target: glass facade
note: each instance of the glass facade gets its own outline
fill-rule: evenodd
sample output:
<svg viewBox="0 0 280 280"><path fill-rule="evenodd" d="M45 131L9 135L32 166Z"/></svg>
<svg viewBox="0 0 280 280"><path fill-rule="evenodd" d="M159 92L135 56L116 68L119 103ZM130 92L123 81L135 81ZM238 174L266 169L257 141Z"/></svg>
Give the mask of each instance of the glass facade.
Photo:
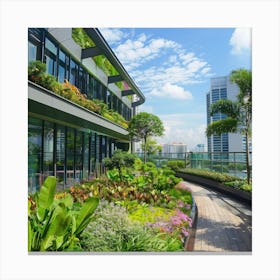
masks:
<svg viewBox="0 0 280 280"><path fill-rule="evenodd" d="M84 94L86 94L88 99L97 99L102 101L108 105L109 109L112 109L122 115L126 120L130 120L132 116L131 108L123 103L124 102L113 93L108 91L107 87L103 84L95 77L88 72L81 63L80 63L58 44L55 39L52 38L44 28L30 28L29 31L28 54L28 61L40 60L46 63L46 72L56 77L59 82L63 83L65 79L78 88Z"/></svg>
<svg viewBox="0 0 280 280"><path fill-rule="evenodd" d="M58 180L57 189L61 190L83 180L89 180L99 175L103 171L102 160L106 157L110 156L118 146L116 141L105 135L101 135L91 130L76 129L66 126L32 117L29 117L28 124L29 131L28 136L28 191L31 193L39 189L44 180L48 176L56 176Z"/></svg>
<svg viewBox="0 0 280 280"><path fill-rule="evenodd" d="M115 139L103 134L98 133L85 127L78 128L71 123L71 120L54 118L49 119L42 114L41 117L36 111L36 117L32 113L32 108L30 109L28 123L28 192L33 193L37 191L47 177L51 175L57 177L57 190L62 190L82 180L90 180L98 176L104 172L104 167L101 163L105 157L111 156L116 149L129 150L129 144L126 139L124 144ZM60 44L44 28L30 28L28 34L28 61L40 60L46 64L46 73L53 75L61 84L67 80L78 88L84 94L86 94L88 99L97 99L102 101L108 105L109 109L119 113L128 121L132 118L132 111L131 107L125 104L122 99L117 96L95 77Z"/></svg>
<svg viewBox="0 0 280 280"><path fill-rule="evenodd" d="M215 78L211 80L211 87L212 87L206 98L207 104L207 124L209 124L215 121L221 120L226 118L228 116L224 115L226 114L216 113L211 116L210 115L210 108L212 104L220 100L225 100L228 98L227 94L226 79L222 78ZM208 137L208 151L219 152L227 152L229 149L229 141L228 134L224 134L220 135L214 135L210 137Z"/></svg>

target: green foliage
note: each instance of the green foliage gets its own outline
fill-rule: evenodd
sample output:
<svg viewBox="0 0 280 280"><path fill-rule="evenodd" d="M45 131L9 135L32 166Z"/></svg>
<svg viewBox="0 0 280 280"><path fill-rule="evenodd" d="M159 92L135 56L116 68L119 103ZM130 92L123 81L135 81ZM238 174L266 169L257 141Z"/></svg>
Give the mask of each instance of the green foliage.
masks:
<svg viewBox="0 0 280 280"><path fill-rule="evenodd" d="M238 117L239 111L239 104L231 100L227 100L229 99L224 100L222 99L223 100L218 100L218 101L211 105L210 113L211 115L221 112L219 113L225 114L229 117L235 119Z"/></svg>
<svg viewBox="0 0 280 280"><path fill-rule="evenodd" d="M45 74L46 70L46 65L40 61L31 61L30 63L29 61L28 72L28 76L29 80L31 78L32 80L32 76L39 78Z"/></svg>
<svg viewBox="0 0 280 280"><path fill-rule="evenodd" d="M212 179L219 182L228 182L232 181L239 180L239 178L227 174L210 171L206 170L190 168L188 168L186 169L180 170L180 172L183 172L187 174L194 175L210 179Z"/></svg>
<svg viewBox="0 0 280 280"><path fill-rule="evenodd" d="M84 30L83 28L72 28L72 36L73 40L83 48L94 47L95 45L94 41L90 38ZM103 55L99 55L92 58L98 67L102 69L106 74L108 76L112 76L119 75L118 71L117 71L107 58ZM117 82L116 85L122 90L124 90L124 87L123 82Z"/></svg>
<svg viewBox="0 0 280 280"><path fill-rule="evenodd" d="M73 102L91 111L104 117L105 118L118 124L125 128L128 128L128 124L126 120L120 114L109 109L107 105L103 102L99 100L93 100L87 99L86 95L80 92L78 88L70 83L66 80L61 84L57 81L55 77L49 74L45 73L46 69L46 65L39 61L33 61L29 63L28 70L28 78L33 82Z"/></svg>
<svg viewBox="0 0 280 280"><path fill-rule="evenodd" d="M173 214L174 216L175 211L174 209L170 209L159 207L148 207L138 206L135 210L130 211L129 216L132 221L137 221L145 225L147 222L154 223L160 220L163 221L168 221Z"/></svg>
<svg viewBox="0 0 280 280"><path fill-rule="evenodd" d="M243 180L235 180L237 181L227 182L226 181L225 185L241 190L249 192L252 192L252 184L248 184Z"/></svg>
<svg viewBox="0 0 280 280"><path fill-rule="evenodd" d="M87 34L84 30L83 28L72 28L72 37L76 43L77 43L83 48L87 48L96 46L95 45L95 44L92 40Z"/></svg>
<svg viewBox="0 0 280 280"><path fill-rule="evenodd" d="M149 155L154 154L157 152L162 150L162 147L161 146L157 144L156 140L152 139L153 138L148 138L146 142L146 148L147 152ZM144 143L143 144L142 142L141 147L143 151L145 147L144 148Z"/></svg>
<svg viewBox="0 0 280 280"><path fill-rule="evenodd" d="M107 252L120 252L131 251L135 252L139 251L144 252L175 251L182 251L183 249L182 243L176 238L166 235L168 234L159 233L155 230L137 222L131 220L128 215L127 211L123 207L112 204L105 201L102 201L95 214L95 219L89 225L82 235L81 244L84 251Z"/></svg>
<svg viewBox="0 0 280 280"><path fill-rule="evenodd" d="M105 158L103 161L104 165L110 170L117 168L116 169L118 170L120 179L121 180L123 179L122 170L124 168L128 168L133 166L135 161L136 157L135 155L130 153L124 152L120 150L116 150L111 158Z"/></svg>
<svg viewBox="0 0 280 280"><path fill-rule="evenodd" d="M207 127L206 133L207 137L208 137L214 134L219 135L223 134L224 133L233 133L237 132L237 127L238 121L235 119L228 117L227 119L219 120L216 121L209 124Z"/></svg>
<svg viewBox="0 0 280 280"><path fill-rule="evenodd" d="M39 192L35 196L35 202L30 199L28 201L28 251L50 251L73 250L77 250L79 247L79 237L88 224L92 220L92 216L99 203L99 199L91 197L81 207L78 211L72 210L73 204L73 199L69 193L60 199L55 198L56 178L51 176L46 179Z"/></svg>
<svg viewBox="0 0 280 280"><path fill-rule="evenodd" d="M152 114L144 112L141 112L133 117L130 122L129 127L129 131L132 138L140 139L144 139L144 137L147 141L147 137L158 136L162 136L164 131L164 128L161 120L156 116Z"/></svg>
<svg viewBox="0 0 280 280"><path fill-rule="evenodd" d="M138 141L141 140L143 141L144 153L144 162L146 162L147 146L147 141L149 137L158 136L162 136L164 132L164 127L162 121L156 116L152 114L144 112L141 112L133 117L130 122L128 126L129 133L131 137L134 141Z"/></svg>
<svg viewBox="0 0 280 280"><path fill-rule="evenodd" d="M169 160L167 163L167 167L171 168L172 170L177 171L180 169L182 169L186 167L185 165L185 161L179 160Z"/></svg>
<svg viewBox="0 0 280 280"><path fill-rule="evenodd" d="M208 125L206 130L206 134L208 137L214 134L220 135L223 133L235 132L239 132L245 135L246 141L246 158L247 180L248 185L251 181L251 173L249 159L249 150L248 139L251 134L252 118L252 75L251 71L244 69L239 69L231 72L231 81L235 83L239 86L240 91L238 95L237 101L223 100L218 101L212 105L210 114L212 115L219 112L226 114L227 118L213 122Z"/></svg>
<svg viewBox="0 0 280 280"><path fill-rule="evenodd" d="M252 105L252 72L248 70L241 68L242 69L234 70L231 73L231 81L237 84L240 90L240 93L238 97L239 98L239 102L242 103L244 102L244 97L246 96L250 99L248 100L251 107Z"/></svg>

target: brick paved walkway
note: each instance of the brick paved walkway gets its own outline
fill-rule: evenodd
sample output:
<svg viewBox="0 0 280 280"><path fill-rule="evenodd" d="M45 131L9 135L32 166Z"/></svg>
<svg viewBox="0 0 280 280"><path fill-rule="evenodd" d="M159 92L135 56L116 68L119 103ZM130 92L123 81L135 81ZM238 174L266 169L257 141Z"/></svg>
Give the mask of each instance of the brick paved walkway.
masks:
<svg viewBox="0 0 280 280"><path fill-rule="evenodd" d="M193 251L214 252L222 252L227 251L229 252L252 251L252 212L250 207L230 198L225 195L221 194L192 183L188 182L189 185L192 190L197 205L198 211L197 227L193 247Z"/></svg>

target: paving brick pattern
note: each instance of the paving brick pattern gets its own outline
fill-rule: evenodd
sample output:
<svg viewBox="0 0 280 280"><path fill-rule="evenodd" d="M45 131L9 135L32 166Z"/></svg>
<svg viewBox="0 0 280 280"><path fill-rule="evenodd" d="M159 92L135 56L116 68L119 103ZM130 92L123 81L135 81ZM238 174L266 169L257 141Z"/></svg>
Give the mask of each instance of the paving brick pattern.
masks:
<svg viewBox="0 0 280 280"><path fill-rule="evenodd" d="M227 196L205 188L196 184L188 182L189 185L192 190L198 209L198 216L195 236L193 248L193 251L210 252L252 252L252 212L250 207L233 199L232 199Z"/></svg>

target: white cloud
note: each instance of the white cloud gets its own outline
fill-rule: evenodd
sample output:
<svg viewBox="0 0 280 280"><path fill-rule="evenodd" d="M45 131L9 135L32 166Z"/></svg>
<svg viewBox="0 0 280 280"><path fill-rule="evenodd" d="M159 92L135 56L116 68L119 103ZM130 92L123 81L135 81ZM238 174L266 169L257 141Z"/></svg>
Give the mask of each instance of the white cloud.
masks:
<svg viewBox="0 0 280 280"><path fill-rule="evenodd" d="M244 52L242 51L250 50L251 48L251 29L249 28L236 28L233 33L229 42L232 47L231 52L233 54L241 54Z"/></svg>
<svg viewBox="0 0 280 280"><path fill-rule="evenodd" d="M156 138L157 142L160 144L177 142L185 143L187 146L188 150L193 150L196 146L198 144L206 144L207 143L205 133L206 126L203 124L197 127L187 127L185 128L176 126L176 123L170 123L170 124L163 122L164 124L165 129L165 133L163 137L160 137Z"/></svg>
<svg viewBox="0 0 280 280"><path fill-rule="evenodd" d="M170 83L165 83L162 88L157 89L157 88L152 90L150 94L156 96L164 97L168 98L177 99L192 99L192 95L189 91L183 90L185 89L181 87Z"/></svg>
<svg viewBox="0 0 280 280"><path fill-rule="evenodd" d="M164 136L156 138L157 142L160 144L177 142L181 142L187 144L188 149L191 150L195 148L197 144L207 144L205 133L206 126L205 121L206 117L204 113L179 113L177 114L163 114L158 116L162 121L164 125L165 131Z"/></svg>
<svg viewBox="0 0 280 280"><path fill-rule="evenodd" d="M112 28L99 28L100 31L106 40L107 42L112 44L117 43L122 39L126 37L127 35L123 33L120 29L116 28L110 29Z"/></svg>
<svg viewBox="0 0 280 280"><path fill-rule="evenodd" d="M162 50L171 48L175 48L179 45L173 41L167 40L162 38L156 39L152 39L148 40L148 37L144 34L140 34L137 39L133 41L133 40L129 39L124 42L118 46L115 50L116 54L120 60L125 65L128 70L132 69L131 63L136 67L143 63L152 59L156 57L163 52Z"/></svg>

